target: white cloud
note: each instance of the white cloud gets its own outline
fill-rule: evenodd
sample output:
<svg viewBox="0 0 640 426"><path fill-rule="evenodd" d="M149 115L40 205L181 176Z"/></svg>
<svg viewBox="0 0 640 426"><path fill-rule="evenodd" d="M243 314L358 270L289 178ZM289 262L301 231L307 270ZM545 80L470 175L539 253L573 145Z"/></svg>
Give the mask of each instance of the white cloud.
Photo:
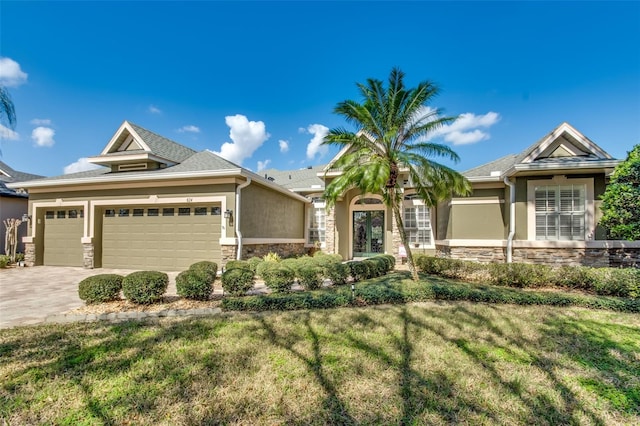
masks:
<svg viewBox="0 0 640 426"><path fill-rule="evenodd" d="M97 169L101 166L88 162L88 158L84 157L79 159L75 162L70 164L64 167L64 174L68 174Z"/></svg>
<svg viewBox="0 0 640 426"><path fill-rule="evenodd" d="M53 122L49 119L41 119L35 118L30 121L30 122L32 125L41 126L50 126L52 123Z"/></svg>
<svg viewBox="0 0 640 426"><path fill-rule="evenodd" d="M159 108L154 105L150 105L148 108L148 112L152 114L162 114L162 112Z"/></svg>
<svg viewBox="0 0 640 426"><path fill-rule="evenodd" d="M487 114L481 115L476 115L473 113L466 113L462 114L451 124L443 126L435 132L430 135L429 140L438 137L442 137L446 141L456 145L470 144L491 138L488 132L478 129L478 127L487 129L497 123L500 119L500 115L495 112L488 112Z"/></svg>
<svg viewBox="0 0 640 426"><path fill-rule="evenodd" d="M0 57L0 84L9 87L13 87L18 86L26 82L28 74L22 71L19 64L13 60L7 57Z"/></svg>
<svg viewBox="0 0 640 426"><path fill-rule="evenodd" d="M298 129L298 133L302 134L307 132L307 129L303 127L299 127Z"/></svg>
<svg viewBox="0 0 640 426"><path fill-rule="evenodd" d="M178 128L178 132L183 133L187 132L192 133L200 133L200 128L194 125L186 125L179 129Z"/></svg>
<svg viewBox="0 0 640 426"><path fill-rule="evenodd" d="M289 142L285 140L279 140L279 144L280 152L284 153L289 151Z"/></svg>
<svg viewBox="0 0 640 426"><path fill-rule="evenodd" d="M41 147L52 147L55 143L54 137L56 131L51 128L47 127L36 127L32 132L31 138L35 141L36 146Z"/></svg>
<svg viewBox="0 0 640 426"><path fill-rule="evenodd" d="M230 127L230 131L229 135L232 142L226 142L222 144L220 152L215 153L234 163L241 165L243 160L250 157L270 136L266 131L264 122L260 121L249 121L246 116L239 114L225 117L225 123Z"/></svg>
<svg viewBox="0 0 640 426"><path fill-rule="evenodd" d="M271 161L272 160L268 159L263 162L264 161L258 161L257 164L257 172L260 172L266 169L271 162Z"/></svg>
<svg viewBox="0 0 640 426"><path fill-rule="evenodd" d="M20 135L16 132L0 124L0 139L13 140L18 140Z"/></svg>
<svg viewBox="0 0 640 426"><path fill-rule="evenodd" d="M322 144L325 137L329 132L329 128L323 125L319 124L313 124L308 126L306 130L308 133L314 135L307 146L307 152L306 150L307 159L312 159L318 154L322 157L327 154L328 150L328 146Z"/></svg>

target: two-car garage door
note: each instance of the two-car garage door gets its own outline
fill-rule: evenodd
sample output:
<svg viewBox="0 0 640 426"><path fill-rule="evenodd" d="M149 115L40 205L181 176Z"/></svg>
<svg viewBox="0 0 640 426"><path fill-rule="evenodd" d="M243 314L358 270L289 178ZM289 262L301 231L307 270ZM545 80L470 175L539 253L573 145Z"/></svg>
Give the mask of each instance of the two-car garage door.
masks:
<svg viewBox="0 0 640 426"><path fill-rule="evenodd" d="M172 205L168 206L114 206L103 209L102 244L102 268L114 268L164 270L183 270L193 263L202 260L211 260L219 263L221 259L220 239L221 233L221 205Z"/></svg>

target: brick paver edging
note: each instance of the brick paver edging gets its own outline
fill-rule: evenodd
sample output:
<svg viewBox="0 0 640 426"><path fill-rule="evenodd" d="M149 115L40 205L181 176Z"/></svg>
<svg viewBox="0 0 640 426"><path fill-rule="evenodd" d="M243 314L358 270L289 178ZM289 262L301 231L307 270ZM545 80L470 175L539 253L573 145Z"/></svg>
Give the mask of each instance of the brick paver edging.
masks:
<svg viewBox="0 0 640 426"><path fill-rule="evenodd" d="M98 314L60 314L47 316L43 322L50 324L57 324L77 322L88 322L103 321L118 322L130 320L135 320L151 318L176 317L197 316L205 316L218 315L222 313L222 308L199 308L197 309L182 309L172 310L172 309L153 312L130 311L124 312L117 312Z"/></svg>

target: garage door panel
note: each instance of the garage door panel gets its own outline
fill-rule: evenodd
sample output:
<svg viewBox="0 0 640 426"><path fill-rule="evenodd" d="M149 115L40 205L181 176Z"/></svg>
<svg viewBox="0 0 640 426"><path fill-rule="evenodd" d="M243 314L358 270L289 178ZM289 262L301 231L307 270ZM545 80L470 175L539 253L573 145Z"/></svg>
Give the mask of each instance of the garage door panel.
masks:
<svg viewBox="0 0 640 426"><path fill-rule="evenodd" d="M220 226L221 220L219 215L211 216L211 205L208 209L208 215L195 215L192 207L189 216L178 214L180 208L176 205L173 216L163 216L163 207L160 207L160 216L147 216L146 207L143 216L105 217L103 223L103 257L102 261L103 267L115 267L141 269L183 270L196 261L209 260L220 262L221 252L219 241L221 234ZM117 206L114 211L120 211Z"/></svg>
<svg viewBox="0 0 640 426"><path fill-rule="evenodd" d="M67 209L57 209L53 210L49 210L45 213L44 224L44 239L43 264L54 266L83 266L83 250L81 240L84 228L84 219L82 214L79 214L75 217L71 217ZM76 213L78 209L70 209Z"/></svg>

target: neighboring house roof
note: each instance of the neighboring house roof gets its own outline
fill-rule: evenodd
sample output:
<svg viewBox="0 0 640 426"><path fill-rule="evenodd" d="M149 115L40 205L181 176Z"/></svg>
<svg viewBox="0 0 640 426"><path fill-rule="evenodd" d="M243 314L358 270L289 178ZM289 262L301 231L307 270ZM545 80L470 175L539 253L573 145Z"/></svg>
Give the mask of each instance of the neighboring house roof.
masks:
<svg viewBox="0 0 640 426"><path fill-rule="evenodd" d="M290 190L298 192L306 192L323 191L325 186L324 181L317 173L324 171L325 165L317 165L301 169L289 170L284 170L284 171L273 169L263 170L262 172L266 178Z"/></svg>
<svg viewBox="0 0 640 426"><path fill-rule="evenodd" d="M542 138L518 154L511 154L463 172L470 181L497 181L524 172L535 172L561 170L613 169L620 161L612 158L609 154L570 125L564 122Z"/></svg>
<svg viewBox="0 0 640 426"><path fill-rule="evenodd" d="M42 178L42 176L15 170L5 163L0 160L0 196L9 197L14 197L27 198L28 194L17 191L6 186L7 183L22 181L27 181L35 179Z"/></svg>

